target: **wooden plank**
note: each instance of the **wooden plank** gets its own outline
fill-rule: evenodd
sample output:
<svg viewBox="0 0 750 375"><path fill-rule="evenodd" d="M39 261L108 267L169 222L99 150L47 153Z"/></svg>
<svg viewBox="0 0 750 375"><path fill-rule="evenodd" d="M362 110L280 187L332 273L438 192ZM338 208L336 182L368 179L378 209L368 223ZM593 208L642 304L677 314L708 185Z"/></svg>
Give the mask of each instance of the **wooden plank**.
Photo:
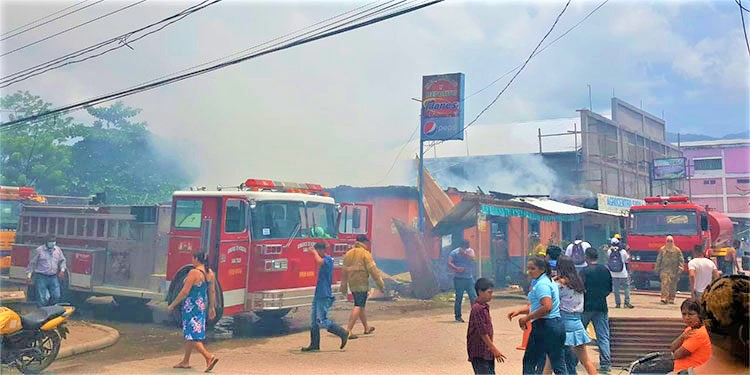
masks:
<svg viewBox="0 0 750 375"><path fill-rule="evenodd" d="M26 296L25 291L18 290L16 291L0 291L0 303L6 304L4 303L25 302L26 300Z"/></svg>

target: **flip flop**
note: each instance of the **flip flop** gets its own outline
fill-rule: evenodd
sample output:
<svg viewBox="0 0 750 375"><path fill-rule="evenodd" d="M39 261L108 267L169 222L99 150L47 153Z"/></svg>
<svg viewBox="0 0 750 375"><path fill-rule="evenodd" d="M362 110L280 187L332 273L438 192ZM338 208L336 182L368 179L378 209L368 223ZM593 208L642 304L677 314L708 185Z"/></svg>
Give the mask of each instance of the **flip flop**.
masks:
<svg viewBox="0 0 750 375"><path fill-rule="evenodd" d="M193 367L189 365L174 365L173 368L176 369L190 369Z"/></svg>
<svg viewBox="0 0 750 375"><path fill-rule="evenodd" d="M370 326L368 330L363 333L366 335L368 335L374 332L375 331L375 327Z"/></svg>
<svg viewBox="0 0 750 375"><path fill-rule="evenodd" d="M353 339L357 339L358 337L358 336L354 334L350 334L348 338L348 339L352 340Z"/></svg>
<svg viewBox="0 0 750 375"><path fill-rule="evenodd" d="M212 371L212 370L218 362L220 360L214 356L209 363L209 364L205 370L204 372L207 373Z"/></svg>

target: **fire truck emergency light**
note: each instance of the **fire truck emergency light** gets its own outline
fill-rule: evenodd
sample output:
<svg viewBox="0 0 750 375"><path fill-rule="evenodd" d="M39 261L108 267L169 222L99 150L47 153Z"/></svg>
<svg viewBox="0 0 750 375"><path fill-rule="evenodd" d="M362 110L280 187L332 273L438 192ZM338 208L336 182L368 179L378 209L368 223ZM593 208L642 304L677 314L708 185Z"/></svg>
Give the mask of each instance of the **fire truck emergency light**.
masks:
<svg viewBox="0 0 750 375"><path fill-rule="evenodd" d="M658 203L677 202L681 202L685 203L689 202L689 198L686 196L668 196L664 197L658 196L656 197L647 197L643 200L647 203Z"/></svg>
<svg viewBox="0 0 750 375"><path fill-rule="evenodd" d="M328 196L329 194L323 191L323 185L306 183L282 182L269 180L251 179L247 179L244 184L245 187L255 191L266 189L283 191L293 193L301 193L305 194L316 193Z"/></svg>

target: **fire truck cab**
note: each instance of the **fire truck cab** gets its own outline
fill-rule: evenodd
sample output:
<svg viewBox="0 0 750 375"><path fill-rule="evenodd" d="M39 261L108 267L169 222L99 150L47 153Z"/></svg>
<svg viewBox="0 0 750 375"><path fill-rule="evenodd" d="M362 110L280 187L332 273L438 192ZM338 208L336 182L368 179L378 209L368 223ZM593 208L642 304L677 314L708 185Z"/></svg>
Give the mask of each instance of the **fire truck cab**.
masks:
<svg viewBox="0 0 750 375"><path fill-rule="evenodd" d="M205 188L174 192L172 204L172 217L167 254L166 277L168 285L167 301L171 303L181 288L185 277L191 268L192 253L200 251L207 254L210 266L217 275L217 316L252 311L261 316L283 316L293 308L311 304L317 275L313 254L309 254L314 243L322 241L329 245L329 253L335 260L334 284L341 279L342 256L352 246L357 235L371 236L372 230L372 205L363 203L337 203L318 185L248 179L243 184L233 187L221 187L209 192Z"/></svg>
<svg viewBox="0 0 750 375"><path fill-rule="evenodd" d="M702 206L694 204L685 196L671 196L667 197L645 197L645 205L631 207L626 231L628 244L631 250L630 269L636 288L646 288L651 281L659 280L659 276L653 271L660 248L665 245L665 238L669 235L673 236L675 245L681 249L686 263L692 259L692 255L696 246L701 246L705 252L718 242L732 238L733 229L731 221L728 217L719 212L709 210ZM681 278L686 279L687 265Z"/></svg>

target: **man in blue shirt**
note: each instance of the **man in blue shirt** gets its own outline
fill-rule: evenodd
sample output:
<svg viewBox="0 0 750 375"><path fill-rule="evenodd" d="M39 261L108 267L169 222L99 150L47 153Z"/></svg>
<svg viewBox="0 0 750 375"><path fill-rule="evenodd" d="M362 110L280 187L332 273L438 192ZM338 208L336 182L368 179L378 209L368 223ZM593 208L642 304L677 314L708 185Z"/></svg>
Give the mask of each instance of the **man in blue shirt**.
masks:
<svg viewBox="0 0 750 375"><path fill-rule="evenodd" d="M455 295L454 312L456 322L465 322L462 318L462 303L464 292L468 293L470 301L470 306L474 304L477 294L474 288L474 278L473 274L475 266L475 254L473 249L469 248L469 243L465 239L461 239L458 244L459 247L455 249L449 254L448 261L448 266L450 270L454 272L454 283Z"/></svg>
<svg viewBox="0 0 750 375"><path fill-rule="evenodd" d="M334 301L331 285L333 276L334 262L332 257L326 254L327 245L324 243L316 243L314 246L314 251L310 251L314 256L316 266L318 266L318 277L311 309L311 326L310 330L311 342L309 346L301 349L304 352L317 351L320 349L320 328L326 328L328 332L332 333L340 337L341 341L340 349L344 348L348 339L348 332L343 328L334 323L328 316L328 312Z"/></svg>

